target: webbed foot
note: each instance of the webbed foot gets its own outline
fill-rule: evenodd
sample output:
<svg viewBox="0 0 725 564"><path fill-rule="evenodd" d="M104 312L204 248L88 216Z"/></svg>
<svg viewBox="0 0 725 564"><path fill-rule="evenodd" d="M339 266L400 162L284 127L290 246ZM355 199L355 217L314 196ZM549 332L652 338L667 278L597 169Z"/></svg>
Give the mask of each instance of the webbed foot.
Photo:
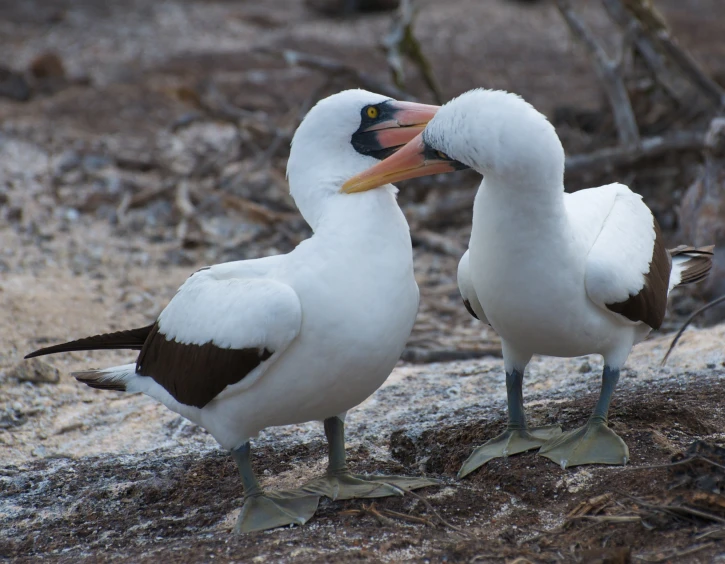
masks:
<svg viewBox="0 0 725 564"><path fill-rule="evenodd" d="M333 474L329 474L311 481L302 487L303 491L313 494L324 496L334 500L341 500L359 498L375 498L393 496L401 496L406 491L439 484L439 481L429 478L408 477L402 476L368 475L354 474L347 472L340 472Z"/></svg>
<svg viewBox="0 0 725 564"><path fill-rule="evenodd" d="M458 473L458 479L462 478L494 458L505 457L538 448L554 437L560 436L562 432L559 426L534 427L524 430L516 430L508 429L503 433L476 448L462 466Z"/></svg>
<svg viewBox="0 0 725 564"><path fill-rule="evenodd" d="M602 421L591 420L584 426L565 433L560 436L549 441L540 449L539 454L548 458L558 464L563 468L586 464L596 464L625 465L629 459L628 447L620 437Z"/></svg>
<svg viewBox="0 0 725 564"><path fill-rule="evenodd" d="M254 495L246 498L236 524L234 532L238 534L271 529L291 525L289 524L301 525L305 523L314 515L319 503L319 496L299 491L291 490Z"/></svg>

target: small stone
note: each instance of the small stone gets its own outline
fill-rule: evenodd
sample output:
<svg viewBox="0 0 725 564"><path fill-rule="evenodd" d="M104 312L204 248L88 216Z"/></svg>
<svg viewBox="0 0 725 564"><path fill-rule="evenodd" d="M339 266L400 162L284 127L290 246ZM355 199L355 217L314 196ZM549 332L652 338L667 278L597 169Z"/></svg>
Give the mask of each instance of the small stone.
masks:
<svg viewBox="0 0 725 564"><path fill-rule="evenodd" d="M65 151L55 159L55 168L56 174L64 174L79 167L82 161L78 152L71 150Z"/></svg>
<svg viewBox="0 0 725 564"><path fill-rule="evenodd" d="M23 361L18 364L8 372L8 376L16 378L18 380L39 383L57 383L60 378L60 374L59 370L51 365L36 358Z"/></svg>
<svg viewBox="0 0 725 564"><path fill-rule="evenodd" d="M16 72L8 68L0 66L0 97L3 97L22 102L28 101L31 97L32 92L28 83L22 73Z"/></svg>
<svg viewBox="0 0 725 564"><path fill-rule="evenodd" d="M582 373L588 373L592 371L592 367L588 361L584 361L580 366L579 368L579 372Z"/></svg>
<svg viewBox="0 0 725 564"><path fill-rule="evenodd" d="M64 78L66 73L62 60L60 58L57 54L51 52L47 52L38 56L32 60L29 66L29 71L34 77L39 79L50 78Z"/></svg>

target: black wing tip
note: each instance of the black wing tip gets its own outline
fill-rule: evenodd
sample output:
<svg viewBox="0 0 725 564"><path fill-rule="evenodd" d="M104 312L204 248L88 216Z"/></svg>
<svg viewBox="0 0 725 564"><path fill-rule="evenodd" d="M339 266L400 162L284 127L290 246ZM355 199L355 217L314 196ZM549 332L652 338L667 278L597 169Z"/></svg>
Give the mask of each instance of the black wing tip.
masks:
<svg viewBox="0 0 725 564"><path fill-rule="evenodd" d="M144 327L96 335L39 349L28 354L24 358L29 359L41 356L65 352L73 352L97 350L141 350L154 325L154 324Z"/></svg>
<svg viewBox="0 0 725 564"><path fill-rule="evenodd" d="M470 304L470 301L466 299L463 299L463 302L466 309L470 314L472 316L476 319L480 319L479 318L473 309Z"/></svg>

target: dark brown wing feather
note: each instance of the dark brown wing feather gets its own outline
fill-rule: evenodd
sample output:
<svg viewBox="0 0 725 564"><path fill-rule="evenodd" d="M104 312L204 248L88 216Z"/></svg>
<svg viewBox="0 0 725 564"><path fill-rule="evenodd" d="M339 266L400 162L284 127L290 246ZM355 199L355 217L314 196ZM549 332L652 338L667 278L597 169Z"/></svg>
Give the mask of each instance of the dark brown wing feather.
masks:
<svg viewBox="0 0 725 564"><path fill-rule="evenodd" d="M667 252L673 257L685 255L690 259L682 264L681 280L678 285L690 284L698 282L706 278L712 268L712 264L714 253L714 245L699 247L694 247L685 245L681 245Z"/></svg>
<svg viewBox="0 0 725 564"><path fill-rule="evenodd" d="M652 258L649 265L649 270L644 276L644 285L638 293L621 302L605 305L610 310L620 314L633 321L642 321L654 329L659 328L663 322L666 310L671 264L670 254L665 247L661 231L657 222L653 217L655 232L655 238Z"/></svg>
<svg viewBox="0 0 725 564"><path fill-rule="evenodd" d="M151 377L162 386L178 401L183 404L201 408L211 401L225 388L240 381L255 368L271 356L274 352L264 348L225 349L210 343L201 345L193 344L183 344L167 339L155 324L138 358L136 370L138 374Z"/></svg>
<svg viewBox="0 0 725 564"><path fill-rule="evenodd" d="M95 350L113 350L118 349L141 350L154 325L150 325L145 327L92 336L65 343L43 348L35 351L25 356L25 360L40 356L65 352Z"/></svg>

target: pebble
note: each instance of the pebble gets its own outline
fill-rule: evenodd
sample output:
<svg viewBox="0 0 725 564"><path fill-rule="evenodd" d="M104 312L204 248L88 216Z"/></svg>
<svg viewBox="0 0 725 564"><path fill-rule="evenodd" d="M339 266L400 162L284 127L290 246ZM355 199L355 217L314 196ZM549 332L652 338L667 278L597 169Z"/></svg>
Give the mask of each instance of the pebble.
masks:
<svg viewBox="0 0 725 564"><path fill-rule="evenodd" d="M59 382L60 376L59 370L53 366L34 357L33 359L25 360L19 363L8 372L8 376L21 381L25 381L37 383L55 383Z"/></svg>

